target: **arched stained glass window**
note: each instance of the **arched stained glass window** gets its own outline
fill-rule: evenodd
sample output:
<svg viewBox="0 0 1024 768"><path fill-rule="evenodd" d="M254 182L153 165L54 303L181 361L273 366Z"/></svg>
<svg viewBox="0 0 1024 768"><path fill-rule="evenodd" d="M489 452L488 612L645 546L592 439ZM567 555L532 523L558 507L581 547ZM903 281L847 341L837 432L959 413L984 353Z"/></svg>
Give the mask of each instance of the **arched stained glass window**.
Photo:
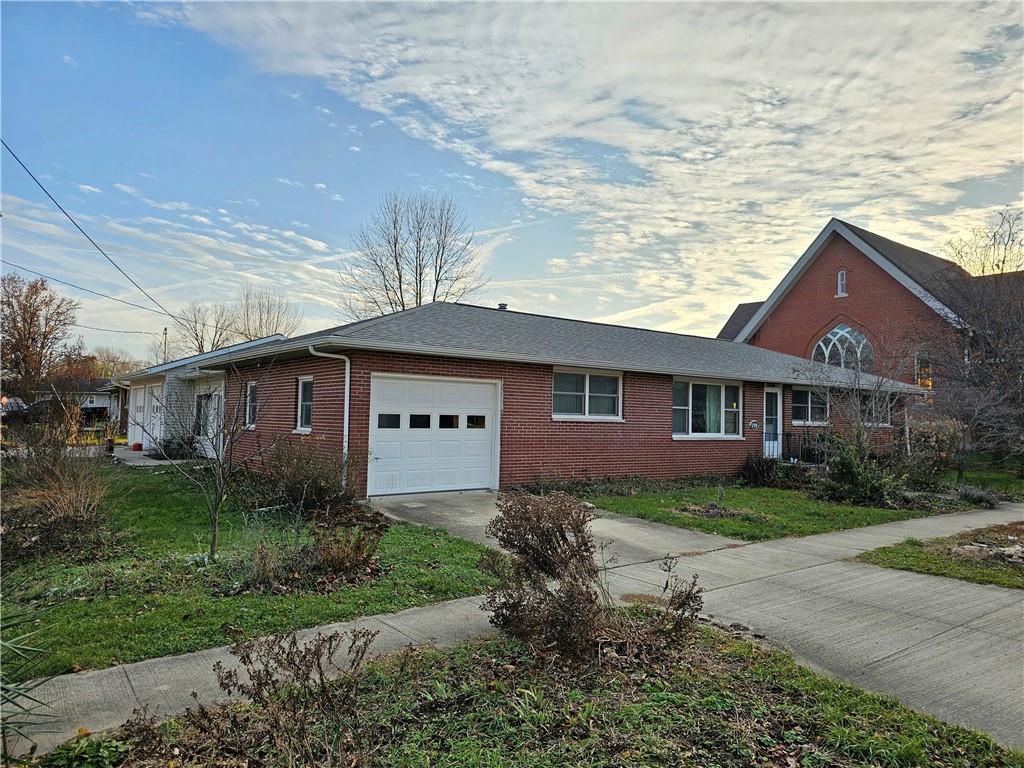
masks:
<svg viewBox="0 0 1024 768"><path fill-rule="evenodd" d="M872 371L874 366L874 353L870 342L863 333L845 324L839 324L819 341L813 350L812 357L814 361L866 372Z"/></svg>

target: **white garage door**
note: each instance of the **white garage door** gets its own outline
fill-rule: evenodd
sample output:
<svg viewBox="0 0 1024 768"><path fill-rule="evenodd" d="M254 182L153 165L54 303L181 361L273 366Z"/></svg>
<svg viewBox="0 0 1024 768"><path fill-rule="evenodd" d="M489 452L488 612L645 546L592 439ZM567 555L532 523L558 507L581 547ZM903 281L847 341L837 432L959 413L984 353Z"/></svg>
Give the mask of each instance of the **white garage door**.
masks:
<svg viewBox="0 0 1024 768"><path fill-rule="evenodd" d="M497 384L441 378L408 378L374 375L371 379L368 484L368 495L489 488L497 486L496 416L498 408Z"/></svg>

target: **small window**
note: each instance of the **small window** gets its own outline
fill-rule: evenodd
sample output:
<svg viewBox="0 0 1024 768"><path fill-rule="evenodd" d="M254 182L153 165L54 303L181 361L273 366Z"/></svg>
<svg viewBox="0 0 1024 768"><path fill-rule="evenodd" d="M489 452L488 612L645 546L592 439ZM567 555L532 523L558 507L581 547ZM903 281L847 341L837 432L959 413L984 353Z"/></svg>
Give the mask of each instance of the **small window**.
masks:
<svg viewBox="0 0 1024 768"><path fill-rule="evenodd" d="M429 429L431 425L431 414L410 414L409 419L409 427L412 429Z"/></svg>
<svg viewBox="0 0 1024 768"><path fill-rule="evenodd" d="M820 393L805 389L794 389L792 397L792 422L799 424L825 424L828 420L828 405L826 397Z"/></svg>
<svg viewBox="0 0 1024 768"><path fill-rule="evenodd" d="M485 415L467 415L466 422L467 429L484 429L486 425Z"/></svg>
<svg viewBox="0 0 1024 768"><path fill-rule="evenodd" d="M929 358L923 355L919 354L915 360L916 381L919 386L926 389L931 390L933 386L932 366Z"/></svg>
<svg viewBox="0 0 1024 768"><path fill-rule="evenodd" d="M557 416L571 416L617 419L620 413L620 396L621 376L572 372L562 372L556 371L553 376L552 415Z"/></svg>
<svg viewBox="0 0 1024 768"><path fill-rule="evenodd" d="M459 426L459 415L447 415L443 414L439 416L438 425L440 429L457 429Z"/></svg>
<svg viewBox="0 0 1024 768"><path fill-rule="evenodd" d="M737 386L725 386L724 417L724 432L728 435L740 435L740 388Z"/></svg>
<svg viewBox="0 0 1024 768"><path fill-rule="evenodd" d="M673 434L689 434L689 383L677 381L673 383Z"/></svg>
<svg viewBox="0 0 1024 768"><path fill-rule="evenodd" d="M585 415L585 407L586 375L574 373L555 373L553 388L553 413L563 415Z"/></svg>
<svg viewBox="0 0 1024 768"><path fill-rule="evenodd" d="M257 384L254 382L248 382L246 386L244 416L245 414L245 427L255 426L257 415Z"/></svg>
<svg viewBox="0 0 1024 768"><path fill-rule="evenodd" d="M401 421L400 414L391 414L379 413L377 420L377 425L378 429L399 429Z"/></svg>
<svg viewBox="0 0 1024 768"><path fill-rule="evenodd" d="M313 380L310 376L298 379L298 403L297 430L311 431L312 425L313 389Z"/></svg>
<svg viewBox="0 0 1024 768"><path fill-rule="evenodd" d="M840 270L837 272L836 291L836 297L843 297L847 296L847 275L846 270Z"/></svg>

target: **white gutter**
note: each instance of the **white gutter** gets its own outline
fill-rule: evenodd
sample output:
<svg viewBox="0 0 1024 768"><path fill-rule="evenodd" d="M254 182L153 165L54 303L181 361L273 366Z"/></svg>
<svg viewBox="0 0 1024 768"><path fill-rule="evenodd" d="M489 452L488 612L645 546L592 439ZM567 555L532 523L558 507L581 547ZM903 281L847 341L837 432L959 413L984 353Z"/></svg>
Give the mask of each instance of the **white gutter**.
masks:
<svg viewBox="0 0 1024 768"><path fill-rule="evenodd" d="M345 364L344 397L343 424L343 459L347 461L349 449L350 386L351 370L351 362L349 357L345 355L318 351L311 343L308 347L309 353L314 356L338 359L343 360Z"/></svg>

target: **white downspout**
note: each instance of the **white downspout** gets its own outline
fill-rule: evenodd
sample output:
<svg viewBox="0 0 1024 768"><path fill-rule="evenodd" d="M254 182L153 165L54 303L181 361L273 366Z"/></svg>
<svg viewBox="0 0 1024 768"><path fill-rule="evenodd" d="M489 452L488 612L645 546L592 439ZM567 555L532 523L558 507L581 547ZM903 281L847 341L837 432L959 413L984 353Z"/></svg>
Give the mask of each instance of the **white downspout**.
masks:
<svg viewBox="0 0 1024 768"><path fill-rule="evenodd" d="M343 422L343 459L347 461L349 449L349 427L350 405L350 394L351 362L349 357L345 355L318 351L314 345L309 345L308 349L310 354L314 356L324 357L343 360L345 364L344 397Z"/></svg>

